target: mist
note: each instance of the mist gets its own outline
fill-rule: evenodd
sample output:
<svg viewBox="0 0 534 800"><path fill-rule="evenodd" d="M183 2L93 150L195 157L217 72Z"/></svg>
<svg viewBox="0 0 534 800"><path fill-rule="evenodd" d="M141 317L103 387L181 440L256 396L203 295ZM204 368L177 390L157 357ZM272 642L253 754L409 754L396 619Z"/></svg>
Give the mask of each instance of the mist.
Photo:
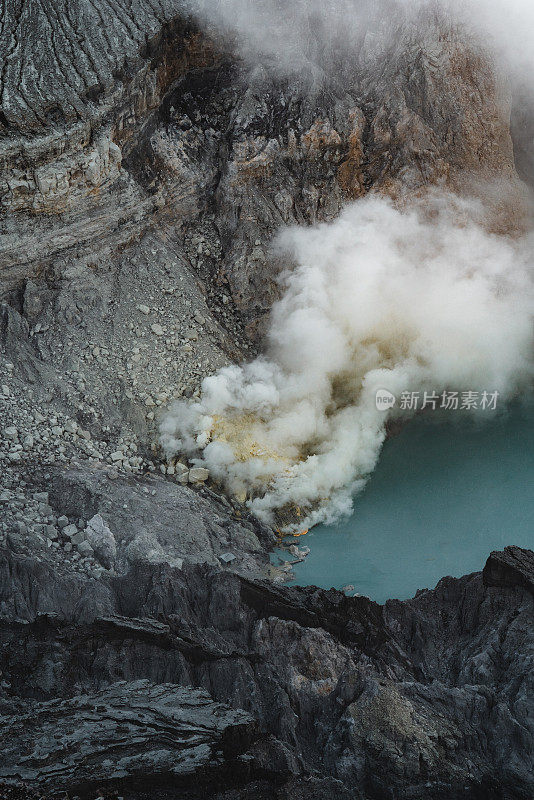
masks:
<svg viewBox="0 0 534 800"><path fill-rule="evenodd" d="M440 7L446 8L463 29L470 30L479 36L480 40L490 53L499 60L503 69L511 81L524 87L527 82L531 84L532 71L534 67L534 4L528 0L504 0L500 3L489 0L439 0ZM435 0L422 0L427 5L435 5ZM411 0L403 0L409 4Z"/></svg>
<svg viewBox="0 0 534 800"><path fill-rule="evenodd" d="M197 0L192 4L196 14L205 24L212 25L215 31L235 37L236 47L242 58L256 65L260 56L261 62L278 72L292 74L296 72L318 78L323 71L332 74L340 69L340 57L357 54L370 24L379 8L392 7L390 2L377 3L370 0L297 0L289 3L278 0Z"/></svg>
<svg viewBox="0 0 534 800"><path fill-rule="evenodd" d="M337 76L354 65L375 58L380 61L399 26L416 30L428 26L430 20L439 18L439 24L461 36L470 37L501 63L509 78L525 85L534 67L534 49L532 45L534 26L534 5L528 0L504 0L498 3L493 0L294 0L290 3L283 0L189 0L188 5L202 23L235 38L236 47L244 59L257 66L259 60L279 72L290 74L299 73L309 79L320 79L322 75Z"/></svg>
<svg viewBox="0 0 534 800"><path fill-rule="evenodd" d="M387 200L372 195L347 207L335 222L310 228L293 228L280 233L275 247L297 266L283 276L283 297L273 308L265 355L247 364L229 367L204 380L200 402L177 402L162 423L162 444L168 457L184 454L203 467L231 493L245 499L255 515L272 524L279 508L300 507L307 526L320 521L331 521L351 510L353 496L364 486L377 461L389 421L408 418L414 411L399 406L384 410L376 408L376 391L387 390L399 399L403 392L498 392L500 407L530 386L534 372L533 351L534 290L530 238L515 240L489 234L478 221L483 211L476 202L435 194L409 209L400 210Z"/></svg>

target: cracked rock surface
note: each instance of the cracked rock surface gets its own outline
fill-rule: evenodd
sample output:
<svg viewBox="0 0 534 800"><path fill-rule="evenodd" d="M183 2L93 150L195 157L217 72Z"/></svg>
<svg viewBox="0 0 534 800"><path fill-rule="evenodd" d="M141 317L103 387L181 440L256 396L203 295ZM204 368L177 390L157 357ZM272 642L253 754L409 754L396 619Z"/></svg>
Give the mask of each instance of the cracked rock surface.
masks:
<svg viewBox="0 0 534 800"><path fill-rule="evenodd" d="M18 717L0 717L0 724L10 723L9 743L3 754L2 777L21 779L25 782L36 783L45 790L55 790L59 785L73 787L130 777L144 780L148 773L152 778L188 775L216 766L217 752L229 751L234 738L236 744L249 733L253 721L248 714L214 703L205 691L179 688L171 684L152 685L147 681L115 683L104 690L61 701L20 703Z"/></svg>

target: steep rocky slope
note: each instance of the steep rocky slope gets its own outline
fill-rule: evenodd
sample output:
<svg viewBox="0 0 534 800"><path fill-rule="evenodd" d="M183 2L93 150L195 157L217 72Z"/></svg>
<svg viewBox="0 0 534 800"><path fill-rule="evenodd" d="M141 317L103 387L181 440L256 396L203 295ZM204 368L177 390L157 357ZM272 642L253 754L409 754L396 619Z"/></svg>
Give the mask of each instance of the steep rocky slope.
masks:
<svg viewBox="0 0 534 800"><path fill-rule="evenodd" d="M15 368L2 382L45 368L47 375L33 381L31 403L51 402L56 410L81 417L82 427L99 435L108 424L116 441L123 433L145 446L153 440L157 408L176 396L194 393L202 377L224 363L252 352L278 288L275 280L281 264L269 247L273 235L282 225L332 219L346 201L373 190L399 197L435 184L487 195L484 182L499 184L499 207L493 223L500 229L520 226L525 212L525 190L516 175L510 125L511 93L478 46L444 17L428 13L413 21L392 5L379 6L349 54L316 51L318 77L280 72L269 53L253 62L240 56L231 37L196 21L191 6L176 0L153 5L137 1L127 6L81 0L74 4L8 2L4 10L0 51L3 59L0 143L2 215L0 223L0 296L10 307L3 312L5 357ZM525 125L516 125L518 142Z"/></svg>

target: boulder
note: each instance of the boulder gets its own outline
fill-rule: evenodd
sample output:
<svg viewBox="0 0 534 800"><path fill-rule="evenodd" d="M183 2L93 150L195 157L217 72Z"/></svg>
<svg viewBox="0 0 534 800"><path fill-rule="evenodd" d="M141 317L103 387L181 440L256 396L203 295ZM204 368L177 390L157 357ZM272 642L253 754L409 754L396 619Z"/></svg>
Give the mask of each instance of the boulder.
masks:
<svg viewBox="0 0 534 800"><path fill-rule="evenodd" d="M200 467L196 467L189 470L189 480L191 483L202 482L206 481L209 476L209 471L205 468Z"/></svg>
<svg viewBox="0 0 534 800"><path fill-rule="evenodd" d="M117 553L116 543L114 535L104 521L100 514L96 514L88 521L85 533L87 542L94 551L96 557L100 564L107 569L112 569L114 565Z"/></svg>

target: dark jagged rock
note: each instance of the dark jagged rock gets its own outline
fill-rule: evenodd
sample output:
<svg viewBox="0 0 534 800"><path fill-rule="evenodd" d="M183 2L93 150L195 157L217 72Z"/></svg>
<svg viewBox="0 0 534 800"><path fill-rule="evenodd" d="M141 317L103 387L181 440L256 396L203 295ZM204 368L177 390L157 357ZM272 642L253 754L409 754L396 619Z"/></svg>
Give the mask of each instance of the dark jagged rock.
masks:
<svg viewBox="0 0 534 800"><path fill-rule="evenodd" d="M532 551L523 549L515 546L505 548L504 552L492 552L486 564L483 573L484 584L487 586L524 587L534 592L534 555Z"/></svg>
<svg viewBox="0 0 534 800"><path fill-rule="evenodd" d="M444 578L433 591L426 591L407 602L391 601L382 607L364 598L348 598L336 591L275 587L205 565L184 565L181 571L162 564L137 564L129 574L96 581L61 575L30 558L3 552L0 591L4 725L16 727L20 702L30 699L37 709L53 708L59 718L64 713L74 721L84 693L113 692L116 681L147 681L147 693L164 684L202 687L214 701L251 714L256 731L226 775L225 791L208 788L204 796L222 798L349 797L346 792L380 800L393 791L396 797L423 800L530 798L534 790L531 767L534 750L532 642L533 604L532 592L516 581L487 586L480 572L460 579ZM87 744L90 761L106 786L112 785L94 744ZM150 797L195 797L171 781ZM532 581L532 554L523 553L524 577ZM126 796L143 798L143 786L135 784ZM109 725L107 705L94 723ZM76 782L67 769L65 786ZM32 736L39 747L39 724ZM148 758L148 772L159 770ZM27 773L20 776L33 785Z"/></svg>

